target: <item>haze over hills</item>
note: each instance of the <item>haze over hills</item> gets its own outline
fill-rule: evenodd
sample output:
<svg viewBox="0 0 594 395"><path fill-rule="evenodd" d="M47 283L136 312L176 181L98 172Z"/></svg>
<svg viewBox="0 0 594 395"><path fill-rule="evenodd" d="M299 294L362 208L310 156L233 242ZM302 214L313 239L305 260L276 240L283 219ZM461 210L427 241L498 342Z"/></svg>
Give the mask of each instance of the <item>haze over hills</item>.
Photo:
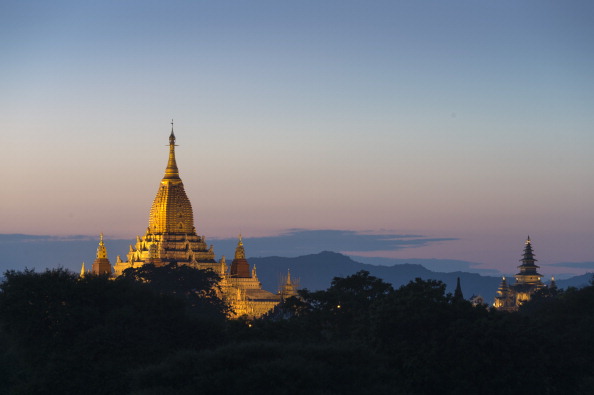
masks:
<svg viewBox="0 0 594 395"><path fill-rule="evenodd" d="M287 274L287 270L291 270L291 278L300 280L300 287L312 290L319 290L328 288L333 278L347 276L362 270L367 270L372 275L380 278L397 288L416 278L440 280L447 285L446 292L454 292L457 278L460 277L463 294L467 299L474 295L481 295L487 303L491 304L502 278L498 276L484 276L479 274L460 271L448 272L449 273L432 271L418 264L398 264L391 266L372 265L358 262L345 255L338 253L326 251L317 254L313 254L292 258L277 257L249 258L250 263L257 266L257 274L265 289L273 290L278 288L282 276ZM592 277L591 272L583 275L557 281L557 285L562 288L573 286L579 287L587 285Z"/></svg>
<svg viewBox="0 0 594 395"><path fill-rule="evenodd" d="M248 258L249 263L257 266L257 274L265 289L275 292L278 288L282 276L286 276L288 268L293 278L299 278L301 287L313 290L327 289L333 278L347 276L361 270L366 270L396 287L403 285L417 277L440 280L447 284L447 292L454 292L457 277L460 277L464 297L469 298L474 294L483 296L486 302L492 302L501 279L499 275L488 275L472 273L462 268L468 263L434 259L409 261L428 263L432 270L418 263L398 263L390 265L388 260L379 258L374 260L365 259L378 264L363 263L339 253L325 251L319 253L307 254L295 257L284 257L276 256ZM58 237L12 234L0 234L0 272L30 268L42 271L47 268L63 267L76 272L80 270L80 266L83 260L89 265L94 261L98 238L85 236ZM588 284L592 276L591 272L563 280L557 280L557 285L562 288L570 286L580 287ZM109 256L113 264L118 251L128 251L130 240L109 240ZM447 272L449 268L456 271Z"/></svg>
<svg viewBox="0 0 594 395"><path fill-rule="evenodd" d="M482 295L487 302L492 299L502 278L493 276L482 276L478 274L458 271L449 273L434 272L418 264L401 264L390 266L383 266L367 264L358 262L345 255L338 253L325 251L320 253L291 258L276 257L256 258L251 258L249 263L257 265L257 273L264 287L270 290L278 288L280 273L286 275L288 268L291 272L291 277L299 279L301 288L307 288L311 290L319 290L328 288L333 278L347 276L361 270L365 270L391 284L396 288L407 283L415 278L432 279L443 281L447 286L447 292L454 292L457 278L460 277L463 291L466 298L476 295Z"/></svg>

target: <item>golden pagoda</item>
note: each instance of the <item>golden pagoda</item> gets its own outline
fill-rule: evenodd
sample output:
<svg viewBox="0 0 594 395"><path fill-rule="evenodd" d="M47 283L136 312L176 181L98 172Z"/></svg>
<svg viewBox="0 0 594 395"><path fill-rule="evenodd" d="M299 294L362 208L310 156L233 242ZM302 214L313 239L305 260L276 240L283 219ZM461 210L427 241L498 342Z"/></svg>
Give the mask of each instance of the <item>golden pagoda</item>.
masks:
<svg viewBox="0 0 594 395"><path fill-rule="evenodd" d="M207 246L204 236L198 236L194 224L193 211L178 170L175 155L175 137L172 125L171 133L169 137L169 156L166 169L150 211L149 224L143 237L137 236L135 245L130 247L127 257L127 262L116 262L114 269L116 275L121 275L124 270L130 267L136 268L148 263L152 263L158 266L173 262L201 269L211 269L218 273L220 266L216 261L212 245Z"/></svg>
<svg viewBox="0 0 594 395"><path fill-rule="evenodd" d="M137 236L135 245L131 245L125 263L118 255L114 268L114 275L119 277L126 268L137 268L149 263L160 266L173 262L199 269L210 269L221 277L220 287L222 291L221 295L232 308L231 316L241 316L258 317L273 309L280 301L280 297L263 289L257 277L255 267L250 271L246 258L242 239L240 235L233 262L229 271L224 256L217 263L212 245L207 246L205 237L197 235L194 220L192 207L179 174L175 156L176 139L174 134L173 123L169 139L169 154L167 166L151 208L149 216L149 223L144 236Z"/></svg>
<svg viewBox="0 0 594 395"><path fill-rule="evenodd" d="M297 290L299 286L299 280L295 281L291 279L290 269L289 271L288 269L287 276L282 279L281 284L282 284L279 288L278 294L281 298L283 300L287 299L294 296L297 296L298 294Z"/></svg>
<svg viewBox="0 0 594 395"><path fill-rule="evenodd" d="M249 264L245 257L245 251L241 235L240 234L234 257L229 273L218 274L223 278L220 284L225 298L230 305L233 311L232 316L237 317L245 315L251 317L258 317L273 309L281 300L279 296L262 289L262 286L257 276L255 264L250 271Z"/></svg>
<svg viewBox="0 0 594 395"><path fill-rule="evenodd" d="M112 274L112 268L110 262L108 258L107 251L103 239L103 232L100 235L99 247L98 245L97 251L96 258L92 265L92 273L97 275L101 275L105 274L110 275Z"/></svg>

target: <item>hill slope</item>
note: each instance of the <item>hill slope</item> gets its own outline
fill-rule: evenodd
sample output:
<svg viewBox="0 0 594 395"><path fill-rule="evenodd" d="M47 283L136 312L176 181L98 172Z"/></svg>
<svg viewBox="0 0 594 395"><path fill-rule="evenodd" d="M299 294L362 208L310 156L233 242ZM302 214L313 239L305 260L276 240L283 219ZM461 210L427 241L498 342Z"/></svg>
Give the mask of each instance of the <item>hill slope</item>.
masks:
<svg viewBox="0 0 594 395"><path fill-rule="evenodd" d="M365 270L391 284L396 288L407 283L417 277L424 279L433 279L443 281L447 286L447 292L453 292L456 285L456 279L460 276L462 289L465 297L469 298L473 295L482 295L486 302L492 302L501 279L493 276L482 276L478 274L456 271L458 272L444 273L431 271L418 264L402 264L391 266L378 266L356 262L349 257L338 253L324 251L324 252L292 258L276 257L250 258L249 263L257 265L257 274L265 289L272 291L277 290L280 282L280 277L290 270L292 278L299 278L301 288L307 288L313 290L328 289L333 278L347 276L361 270Z"/></svg>

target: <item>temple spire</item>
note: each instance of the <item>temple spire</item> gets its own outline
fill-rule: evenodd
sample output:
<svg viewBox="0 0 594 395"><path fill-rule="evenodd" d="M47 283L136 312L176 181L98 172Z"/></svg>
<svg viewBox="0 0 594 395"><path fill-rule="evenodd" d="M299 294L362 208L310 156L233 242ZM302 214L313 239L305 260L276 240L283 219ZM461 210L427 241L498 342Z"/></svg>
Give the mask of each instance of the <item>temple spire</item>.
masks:
<svg viewBox="0 0 594 395"><path fill-rule="evenodd" d="M522 259L520 259L521 265L517 267L521 270L515 275L516 283L523 283L534 284L535 286L542 287L541 278L542 275L536 271L540 268L536 264L537 260L534 255L530 237L528 235L525 245L522 257Z"/></svg>
<svg viewBox="0 0 594 395"><path fill-rule="evenodd" d="M97 250L96 258L101 259L99 258L108 259L107 252L103 239L103 234L101 231L100 235L100 239L99 244Z"/></svg>
<svg viewBox="0 0 594 395"><path fill-rule="evenodd" d="M173 125L173 119L170 125L172 125L171 132L169 139L169 146L170 148L168 162L163 181L177 180L181 181L179 175L179 171L176 163L175 152L175 148L176 144L175 143L176 139L174 134Z"/></svg>
<svg viewBox="0 0 594 395"><path fill-rule="evenodd" d="M286 281L279 287L279 291L278 293L281 297L282 301L290 297L295 296L299 293L297 293L298 284L293 282L291 279L290 269L288 269L287 274Z"/></svg>
<svg viewBox="0 0 594 395"><path fill-rule="evenodd" d="M238 238L238 243L235 252L235 257L232 262L230 270L230 275L233 277L248 278L252 277L250 275L249 264L245 257L245 252L242 240L241 233ZM252 271L252 275L255 275L255 271Z"/></svg>
<svg viewBox="0 0 594 395"><path fill-rule="evenodd" d="M238 237L238 242L235 253L235 259L245 259L245 252L242 240L242 237L241 232Z"/></svg>
<svg viewBox="0 0 594 395"><path fill-rule="evenodd" d="M550 283L549 288L553 289L557 289L557 287L556 282L554 277L552 275Z"/></svg>
<svg viewBox="0 0 594 395"><path fill-rule="evenodd" d="M453 297L453 300L456 301L460 301L464 300L463 293L461 287L460 281L460 277L457 277L457 283Z"/></svg>
<svg viewBox="0 0 594 395"><path fill-rule="evenodd" d="M175 154L176 140L173 129L173 121L172 126L171 133L169 137L169 157L166 170L152 205L149 217L149 224L146 235L153 234L162 234L167 233L184 234L194 237L195 233L193 213L190 201L187 196L181 178L180 180ZM168 256L163 259L173 259L179 262L179 258L174 258L169 254L163 254ZM161 241L150 239L154 241L161 243ZM141 260L146 259L145 255ZM185 258L191 259L188 255ZM136 243L140 242L139 238Z"/></svg>
<svg viewBox="0 0 594 395"><path fill-rule="evenodd" d="M535 259L531 242L530 236L528 236L526 241L525 242L525 246L522 259L521 258L522 265L520 266L528 266L537 268L538 266L535 265L536 259Z"/></svg>
<svg viewBox="0 0 594 395"><path fill-rule="evenodd" d="M108 257L106 248L104 244L103 237L103 233L101 233L100 238L99 245L97 249L97 253L96 258L92 265L92 273L96 275L102 275L104 274L111 275L112 271L111 265Z"/></svg>

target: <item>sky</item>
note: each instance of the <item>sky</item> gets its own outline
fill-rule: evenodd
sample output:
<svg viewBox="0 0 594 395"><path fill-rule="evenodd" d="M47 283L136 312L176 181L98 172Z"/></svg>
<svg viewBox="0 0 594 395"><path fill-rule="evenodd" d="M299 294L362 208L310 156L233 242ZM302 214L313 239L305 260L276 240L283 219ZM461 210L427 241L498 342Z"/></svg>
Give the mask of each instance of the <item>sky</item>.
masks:
<svg viewBox="0 0 594 395"><path fill-rule="evenodd" d="M171 118L177 135L177 163L194 210L197 232L215 240L231 239L241 232L245 238L288 237L293 230L348 232L357 235L341 250L355 256L464 260L505 273L514 272L528 234L545 274L594 271L594 76L594 3L587 1L313 1L101 1L0 1L0 165L3 182L0 198L0 233L61 236L106 234L106 239L133 239L146 229L150 207L166 165ZM367 234L380 239L413 234L431 241L404 246L382 245L369 250Z"/></svg>

